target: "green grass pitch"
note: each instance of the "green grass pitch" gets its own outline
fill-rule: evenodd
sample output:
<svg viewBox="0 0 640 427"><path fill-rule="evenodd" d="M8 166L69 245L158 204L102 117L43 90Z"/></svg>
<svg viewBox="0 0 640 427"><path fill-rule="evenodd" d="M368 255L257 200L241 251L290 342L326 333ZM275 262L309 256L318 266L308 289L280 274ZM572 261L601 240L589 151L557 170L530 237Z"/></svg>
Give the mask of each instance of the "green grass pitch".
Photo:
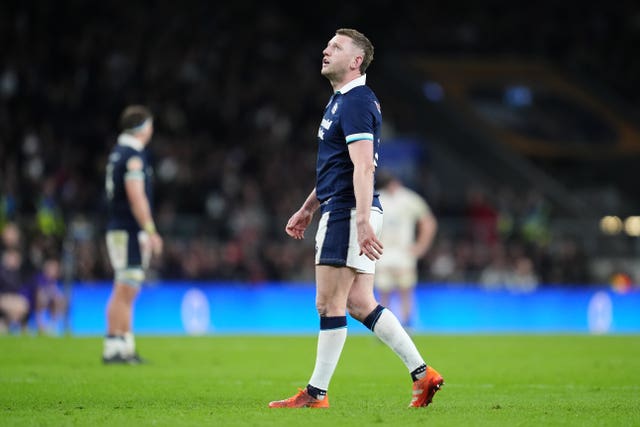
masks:
<svg viewBox="0 0 640 427"><path fill-rule="evenodd" d="M274 336L138 337L138 349L152 363L142 366L103 366L100 362L102 340L98 337L0 337L0 426L313 426L317 425L346 426L625 426L640 425L640 336L510 335L428 335L414 337L425 358L445 377L445 385L428 408L407 409L411 394L410 378L403 364L389 349L371 336L353 334L348 339L329 391L331 409L269 409L268 401L289 397L306 384L314 365L316 336Z"/></svg>

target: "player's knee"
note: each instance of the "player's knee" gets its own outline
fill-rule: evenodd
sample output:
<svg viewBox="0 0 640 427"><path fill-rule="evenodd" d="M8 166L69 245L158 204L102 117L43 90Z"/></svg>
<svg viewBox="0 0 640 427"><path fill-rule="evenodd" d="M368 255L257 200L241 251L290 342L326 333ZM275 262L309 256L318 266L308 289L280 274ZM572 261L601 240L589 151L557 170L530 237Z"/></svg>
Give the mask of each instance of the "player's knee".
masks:
<svg viewBox="0 0 640 427"><path fill-rule="evenodd" d="M362 312L352 305L348 305L347 308L349 315L353 318L359 321L363 320L362 319Z"/></svg>
<svg viewBox="0 0 640 427"><path fill-rule="evenodd" d="M316 310L320 316L346 316L345 304L344 300L316 300Z"/></svg>
<svg viewBox="0 0 640 427"><path fill-rule="evenodd" d="M329 309L329 305L324 301L319 301L317 300L315 306L316 304L316 309L318 314L321 316L326 316L328 313Z"/></svg>
<svg viewBox="0 0 640 427"><path fill-rule="evenodd" d="M366 317L371 310L369 310L369 304L362 301L354 298L350 298L347 303L347 310L350 316L355 319L361 322Z"/></svg>
<svg viewBox="0 0 640 427"><path fill-rule="evenodd" d="M115 276L115 282L119 284L125 285L129 287L137 290L141 285L145 278L144 271L140 268L130 268L126 269L117 270Z"/></svg>

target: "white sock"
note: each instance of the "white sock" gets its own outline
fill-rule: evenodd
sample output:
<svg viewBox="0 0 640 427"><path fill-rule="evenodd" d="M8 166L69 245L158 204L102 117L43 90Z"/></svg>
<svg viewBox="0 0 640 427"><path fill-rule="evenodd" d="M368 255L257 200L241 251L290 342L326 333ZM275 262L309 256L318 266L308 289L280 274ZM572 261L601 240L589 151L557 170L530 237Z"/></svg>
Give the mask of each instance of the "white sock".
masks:
<svg viewBox="0 0 640 427"><path fill-rule="evenodd" d="M128 356L135 354L135 340L134 336L132 332L126 332L124 335L124 354Z"/></svg>
<svg viewBox="0 0 640 427"><path fill-rule="evenodd" d="M105 358L109 358L119 354L120 355L124 355L125 343L121 336L113 336L111 337L107 336L104 340L103 351L103 355Z"/></svg>
<svg viewBox="0 0 640 427"><path fill-rule="evenodd" d="M373 330L377 337L392 349L400 358L406 366L410 373L425 363L414 343L397 318L389 309L385 308L381 313L375 325Z"/></svg>
<svg viewBox="0 0 640 427"><path fill-rule="evenodd" d="M309 384L322 390L327 390L332 376L339 360L347 335L347 328L343 327L335 329L320 330L318 337L316 362L314 370L310 379Z"/></svg>

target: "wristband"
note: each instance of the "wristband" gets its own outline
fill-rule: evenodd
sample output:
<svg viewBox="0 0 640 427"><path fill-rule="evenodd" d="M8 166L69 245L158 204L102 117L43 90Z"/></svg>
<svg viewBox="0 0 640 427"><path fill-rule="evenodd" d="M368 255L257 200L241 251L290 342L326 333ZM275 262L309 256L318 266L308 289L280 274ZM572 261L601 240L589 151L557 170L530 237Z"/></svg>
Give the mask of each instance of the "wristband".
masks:
<svg viewBox="0 0 640 427"><path fill-rule="evenodd" d="M156 227L153 221L148 221L150 222L145 223L143 227L143 230L148 233L150 234L154 234L157 232Z"/></svg>

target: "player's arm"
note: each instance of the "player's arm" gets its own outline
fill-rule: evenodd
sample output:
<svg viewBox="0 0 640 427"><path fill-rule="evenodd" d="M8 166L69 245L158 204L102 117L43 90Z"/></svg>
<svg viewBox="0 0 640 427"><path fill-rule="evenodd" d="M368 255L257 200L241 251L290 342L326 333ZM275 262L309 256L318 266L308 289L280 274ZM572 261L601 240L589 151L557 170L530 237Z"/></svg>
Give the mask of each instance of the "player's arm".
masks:
<svg viewBox="0 0 640 427"><path fill-rule="evenodd" d="M416 239L414 247L414 255L419 258L425 255L431 246L436 236L438 225L437 220L433 214L430 212L420 217L417 223L417 228Z"/></svg>
<svg viewBox="0 0 640 427"><path fill-rule="evenodd" d="M356 222L358 238L358 242L360 246L360 253L365 255L372 260L379 259L382 253L382 244L378 239L370 223L370 213L373 196L373 187L375 168L373 150L373 143L369 140L360 140L349 143L348 148L350 158L354 166L353 177L353 184L356 203Z"/></svg>
<svg viewBox="0 0 640 427"><path fill-rule="evenodd" d="M143 162L139 157L132 157L127 163L127 171L125 177L125 191L134 217L142 229L148 233L152 250L158 256L162 251L163 242L157 231L153 218L148 198L145 192Z"/></svg>
<svg viewBox="0 0 640 427"><path fill-rule="evenodd" d="M304 239L304 232L311 221L315 211L319 208L320 204L319 200L317 199L316 188L314 188L308 196L299 210L294 213L288 221L285 230L288 235L296 239Z"/></svg>
<svg viewBox="0 0 640 427"><path fill-rule="evenodd" d="M301 210L303 210L313 215L318 208L320 207L320 203L318 199L317 200L316 188L314 188L305 200L301 208Z"/></svg>

